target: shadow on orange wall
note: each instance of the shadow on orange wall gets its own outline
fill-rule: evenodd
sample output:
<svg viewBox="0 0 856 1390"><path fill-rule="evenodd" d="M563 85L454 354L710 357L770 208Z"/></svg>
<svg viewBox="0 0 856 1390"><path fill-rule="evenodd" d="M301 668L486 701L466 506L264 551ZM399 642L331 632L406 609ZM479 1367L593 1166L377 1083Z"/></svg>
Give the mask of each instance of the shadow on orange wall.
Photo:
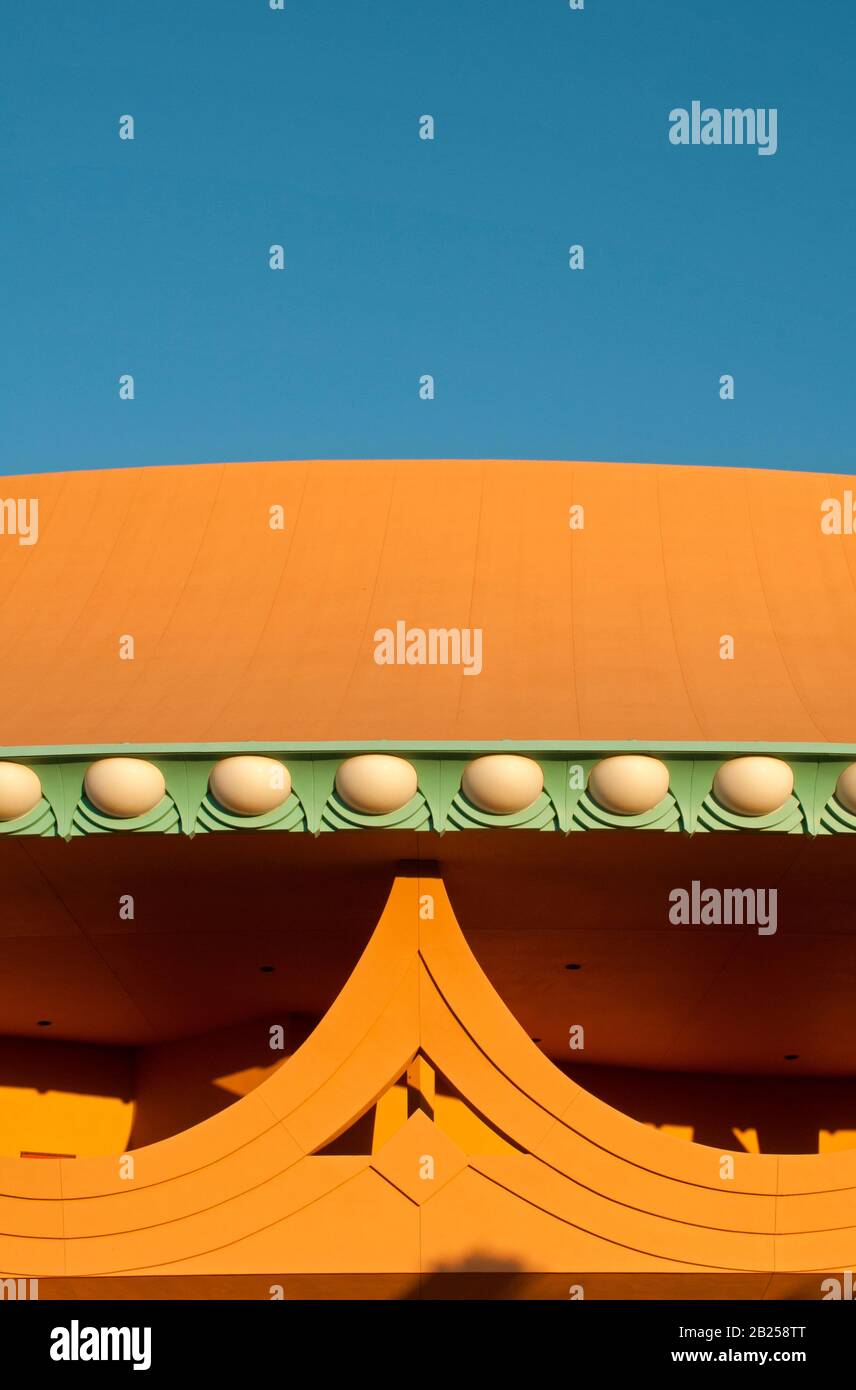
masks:
<svg viewBox="0 0 856 1390"><path fill-rule="evenodd" d="M180 1132L221 1111L252 1090L297 1050L319 1021L312 1015L279 1013L193 1038L138 1049L136 1053L136 1112L129 1147L138 1148ZM283 1028L282 1048L271 1050L271 1028Z"/></svg>
<svg viewBox="0 0 856 1390"><path fill-rule="evenodd" d="M856 1148L856 1081L846 1077L768 1077L644 1071L640 1069L563 1065L565 1074L609 1105L638 1120L662 1128L677 1136L716 1148L768 1153L814 1153Z"/></svg>
<svg viewBox="0 0 856 1390"><path fill-rule="evenodd" d="M137 1049L45 1040L0 1038L0 1153L87 1155L126 1152L177 1134L221 1111L251 1091L297 1050L318 1022L314 1015L280 1013L187 1039ZM564 1064L559 1068L590 1092L623 1113L681 1138L718 1148L767 1153L814 1153L856 1148L856 1081L838 1077L767 1077L668 1072ZM503 1152L507 1146L466 1106L445 1077L437 1075L437 1121L469 1152ZM397 1106L406 1118L406 1089L402 1080L325 1151L332 1154L372 1153L379 1145ZM282 1049L271 1051L271 1027L283 1027Z"/></svg>
<svg viewBox="0 0 856 1390"><path fill-rule="evenodd" d="M136 1049L59 1041L0 1038L0 1154L84 1156L121 1153L153 1143L189 1128L224 1109L256 1087L296 1050L316 1025L316 1016L279 1014L181 1041ZM271 1050L271 1027L283 1028L282 1048Z"/></svg>
<svg viewBox="0 0 856 1390"><path fill-rule="evenodd" d="M0 1154L18 1156L25 1153L36 1156L62 1154L73 1156L123 1152L127 1146L134 1115L134 1055L132 1049L73 1043L10 1038L0 1038Z"/></svg>

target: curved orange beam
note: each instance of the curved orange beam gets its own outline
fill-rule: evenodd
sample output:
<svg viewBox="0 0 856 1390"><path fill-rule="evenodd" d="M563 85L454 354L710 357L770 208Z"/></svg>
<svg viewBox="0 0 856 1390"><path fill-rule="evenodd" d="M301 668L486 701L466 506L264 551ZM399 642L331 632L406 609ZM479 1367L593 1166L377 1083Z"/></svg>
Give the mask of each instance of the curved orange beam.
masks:
<svg viewBox="0 0 856 1390"><path fill-rule="evenodd" d="M440 1269L585 1270L627 1274L822 1271L851 1267L856 1255L856 1152L788 1157L722 1152L667 1137L607 1107L562 1074L539 1052L493 991L466 944L439 877L398 877L372 940L330 1012L296 1055L244 1099L185 1133L136 1152L132 1180L121 1177L118 1158L0 1163L0 1269L28 1277L348 1272L418 1275ZM476 1111L519 1150L500 1154L466 1153L418 1110L375 1155L334 1156L319 1153L382 1095L418 1051L443 1072ZM733 1161L733 1176L722 1177L723 1158Z"/></svg>

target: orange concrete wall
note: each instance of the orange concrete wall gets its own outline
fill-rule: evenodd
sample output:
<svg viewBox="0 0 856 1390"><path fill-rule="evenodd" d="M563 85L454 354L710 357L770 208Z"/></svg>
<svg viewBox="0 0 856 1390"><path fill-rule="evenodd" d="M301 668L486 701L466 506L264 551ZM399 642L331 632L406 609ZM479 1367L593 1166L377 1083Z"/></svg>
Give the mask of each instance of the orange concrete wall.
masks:
<svg viewBox="0 0 856 1390"><path fill-rule="evenodd" d="M134 1061L131 1049L101 1047L82 1044L0 1037L0 1154L17 1157L24 1151L36 1153L86 1155L125 1152L134 1119Z"/></svg>
<svg viewBox="0 0 856 1390"><path fill-rule="evenodd" d="M185 1130L232 1104L238 1098L250 1093L293 1053L312 1027L309 1019L284 1015L276 1019L286 1030L284 1051L271 1052L268 1019L259 1019L189 1039L136 1049L135 1058L135 1119L130 1144L137 1149Z"/></svg>
<svg viewBox="0 0 856 1390"><path fill-rule="evenodd" d="M188 1039L135 1049L57 1041L0 1038L0 1154L16 1157L23 1153L81 1156L118 1155L179 1133L225 1108L254 1089L295 1051L311 1029L312 1019L284 1014L279 1021L285 1030L284 1050L271 1052L268 1019L259 1019Z"/></svg>
<svg viewBox="0 0 856 1390"><path fill-rule="evenodd" d="M633 1068L590 1066L562 1067L574 1081L615 1108L666 1133L707 1145L740 1146L748 1152L781 1153L827 1153L856 1148L856 1087L851 1076L763 1077L736 1074L716 1075L694 1072L662 1072Z"/></svg>

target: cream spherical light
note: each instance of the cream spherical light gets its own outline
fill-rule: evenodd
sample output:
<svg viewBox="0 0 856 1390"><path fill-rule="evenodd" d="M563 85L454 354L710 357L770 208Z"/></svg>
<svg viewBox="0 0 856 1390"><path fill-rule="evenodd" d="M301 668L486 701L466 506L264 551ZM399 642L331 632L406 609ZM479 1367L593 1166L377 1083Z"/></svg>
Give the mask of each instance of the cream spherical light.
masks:
<svg viewBox="0 0 856 1390"><path fill-rule="evenodd" d="M338 794L347 805L357 812L372 815L388 814L405 806L416 793L418 780L415 768L404 758L383 754L367 754L349 758L340 765L336 775L335 784Z"/></svg>
<svg viewBox="0 0 856 1390"><path fill-rule="evenodd" d="M11 821L26 815L38 805L42 798L42 788L38 776L28 767L12 762L0 762L0 821Z"/></svg>
<svg viewBox="0 0 856 1390"><path fill-rule="evenodd" d="M667 794L669 786L669 771L665 764L656 757L632 754L607 757L596 764L590 773L588 787L595 801L608 812L621 815L639 815L651 810L659 804Z"/></svg>
<svg viewBox="0 0 856 1390"><path fill-rule="evenodd" d="M282 763L272 758L253 755L238 755L220 760L211 771L209 778L209 788L219 804L229 811L242 816L257 816L276 809L288 799L292 786L290 773Z"/></svg>
<svg viewBox="0 0 856 1390"><path fill-rule="evenodd" d="M752 755L732 759L722 764L716 774L713 785L714 796L727 810L746 816L761 816L773 813L785 804L793 792L793 772L787 763L778 758Z"/></svg>
<svg viewBox="0 0 856 1390"><path fill-rule="evenodd" d="M148 761L131 757L113 757L99 760L91 765L86 774L84 785L87 796L96 808L107 815L122 819L128 819L143 815L157 806L165 794L165 783L161 771Z"/></svg>
<svg viewBox="0 0 856 1390"><path fill-rule="evenodd" d="M504 754L482 756L469 763L463 774L462 788L469 801L483 811L494 814L512 814L523 810L532 805L542 793L544 782L542 769L537 762L525 756Z"/></svg>
<svg viewBox="0 0 856 1390"><path fill-rule="evenodd" d="M856 764L851 764L840 774L836 786L836 796L846 809L856 814Z"/></svg>

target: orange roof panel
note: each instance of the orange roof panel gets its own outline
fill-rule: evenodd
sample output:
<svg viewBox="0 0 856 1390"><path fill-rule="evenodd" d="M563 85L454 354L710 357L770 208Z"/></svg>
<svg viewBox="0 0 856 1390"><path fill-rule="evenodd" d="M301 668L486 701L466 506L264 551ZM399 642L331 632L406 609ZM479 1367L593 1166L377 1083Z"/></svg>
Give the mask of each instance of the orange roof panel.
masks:
<svg viewBox="0 0 856 1390"><path fill-rule="evenodd" d="M821 531L821 505L853 482L841 476L647 465L522 461L319 461L182 466L5 478L0 496L39 499L39 541L23 546L14 534L0 534L0 745L377 740L614 740L848 742L856 729L856 538ZM401 620L413 628L482 629L483 670L469 678L461 665L377 665L374 633ZM134 660L120 660L120 638L134 638ZM569 527L570 506L584 507L584 528ZM734 660L720 658L722 636L734 639ZM270 508L283 507L284 527L271 529Z"/></svg>

